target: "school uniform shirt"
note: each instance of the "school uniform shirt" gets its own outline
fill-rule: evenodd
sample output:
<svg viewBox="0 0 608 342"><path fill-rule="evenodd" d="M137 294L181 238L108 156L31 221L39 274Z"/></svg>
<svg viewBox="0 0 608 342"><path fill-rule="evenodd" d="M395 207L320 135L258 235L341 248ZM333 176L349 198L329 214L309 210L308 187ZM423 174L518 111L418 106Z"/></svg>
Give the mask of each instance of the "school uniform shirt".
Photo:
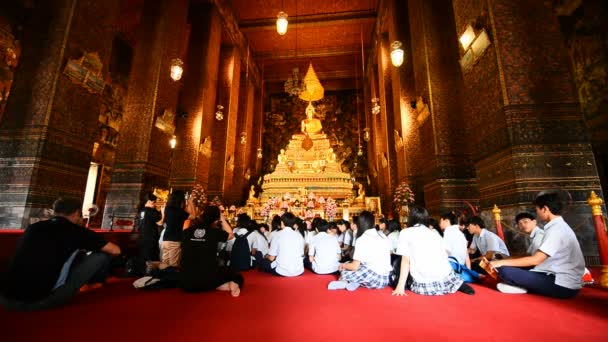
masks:
<svg viewBox="0 0 608 342"><path fill-rule="evenodd" d="M309 246L311 239L318 233L315 231L309 230L305 230L304 233L305 244L308 244Z"/></svg>
<svg viewBox="0 0 608 342"><path fill-rule="evenodd" d="M343 233L341 233L338 237L338 241L339 243L344 245L345 246L351 246L352 244L352 231L348 230L347 230Z"/></svg>
<svg viewBox="0 0 608 342"><path fill-rule="evenodd" d="M399 234L400 236L400 231L397 231L399 230L391 232L388 236L388 238L391 243L391 250L393 254L396 252L398 244Z"/></svg>
<svg viewBox="0 0 608 342"><path fill-rule="evenodd" d="M485 229L481 229L481 233L478 235L474 235L471 244L470 248L475 249L479 249L480 253L484 256L488 251L492 251L496 254L500 254L504 256L509 256L508 250L505 244L499 236Z"/></svg>
<svg viewBox="0 0 608 342"><path fill-rule="evenodd" d="M338 271L339 263L341 254L341 250L336 236L327 234L326 232L321 232L311 238L308 254L310 256L314 256L314 261L312 264L312 268L315 273L322 274L330 274Z"/></svg>
<svg viewBox="0 0 608 342"><path fill-rule="evenodd" d="M270 232L268 240L270 247L272 244L272 243L277 236L282 230L274 230Z"/></svg>
<svg viewBox="0 0 608 342"><path fill-rule="evenodd" d="M93 231L75 224L63 217L58 216L50 219L32 224L25 231L9 266L8 271L5 275L4 295L8 298L26 302L31 302L42 299L50 294L57 282L65 262L78 250L83 249L88 251L97 252L106 245L107 241Z"/></svg>
<svg viewBox="0 0 608 342"><path fill-rule="evenodd" d="M286 227L282 229L280 234L275 237L270 247L268 254L276 257L275 261L272 264L272 266L278 274L285 276L296 276L301 275L304 271L303 261L304 253L304 239L301 234L290 227Z"/></svg>
<svg viewBox="0 0 608 342"><path fill-rule="evenodd" d="M353 259L357 260L376 273L383 276L388 275L392 269L390 259L390 253L391 247L390 242L384 234L372 228L367 230L360 237L356 239L355 248Z"/></svg>
<svg viewBox="0 0 608 342"><path fill-rule="evenodd" d="M266 238L263 234L258 231L254 231L254 232L250 234L247 238L249 243L250 251L255 248L258 251L262 253L262 257L268 254L269 248L269 244Z"/></svg>
<svg viewBox="0 0 608 342"><path fill-rule="evenodd" d="M564 287L575 290L579 289L583 286L582 277L585 271L585 267L584 258L578 241L575 234L567 223L560 216L547 223L544 228L544 238L539 249L549 257L540 264L531 270L537 272L541 272L555 275L555 284Z"/></svg>
<svg viewBox="0 0 608 342"><path fill-rule="evenodd" d="M440 236L423 225L419 224L412 227L404 229L400 234L397 250L397 254L405 257L409 257L410 261L410 273L414 280L419 283L428 283L445 279L452 272L452 268L448 260L448 256L443 241Z"/></svg>
<svg viewBox="0 0 608 342"><path fill-rule="evenodd" d="M527 250L527 254L532 255L536 253L540 246L543 240L545 234L544 230L536 226L530 235L530 245Z"/></svg>
<svg viewBox="0 0 608 342"><path fill-rule="evenodd" d="M233 231L234 237L226 242L226 251L231 252L235 241L236 239L236 235L240 235L238 236L244 235L248 233L248 230L245 228L235 228Z"/></svg>
<svg viewBox="0 0 608 342"><path fill-rule="evenodd" d="M444 233L443 239L447 254L452 257L456 258L459 264L464 265L466 260L467 252L468 254L467 245L468 243L464 234L460 230L458 225L452 225L445 228Z"/></svg>

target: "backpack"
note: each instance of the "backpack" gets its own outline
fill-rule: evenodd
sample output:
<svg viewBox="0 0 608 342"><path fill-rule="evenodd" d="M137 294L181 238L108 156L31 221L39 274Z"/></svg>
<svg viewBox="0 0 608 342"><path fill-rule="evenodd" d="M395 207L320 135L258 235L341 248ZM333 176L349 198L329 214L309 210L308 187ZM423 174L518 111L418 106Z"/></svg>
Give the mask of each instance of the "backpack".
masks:
<svg viewBox="0 0 608 342"><path fill-rule="evenodd" d="M476 272L467 268L466 266L459 264L456 258L451 256L448 259L455 273L459 275L466 283L473 283L479 280L479 274Z"/></svg>
<svg viewBox="0 0 608 342"><path fill-rule="evenodd" d="M243 235L239 235L235 234L235 242L234 242L230 258L230 266L233 270L238 271L242 271L251 269L251 252L249 247L249 243L247 237L253 232L251 231Z"/></svg>

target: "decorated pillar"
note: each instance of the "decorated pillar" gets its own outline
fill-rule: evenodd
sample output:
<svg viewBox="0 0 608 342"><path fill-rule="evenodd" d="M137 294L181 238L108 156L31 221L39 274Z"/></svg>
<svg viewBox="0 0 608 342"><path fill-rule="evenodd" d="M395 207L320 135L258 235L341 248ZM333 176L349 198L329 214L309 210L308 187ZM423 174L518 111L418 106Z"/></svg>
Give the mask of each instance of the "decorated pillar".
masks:
<svg viewBox="0 0 608 342"><path fill-rule="evenodd" d="M195 183L201 184L207 189L209 173L209 164L215 142L212 138L212 129L214 125L216 108L216 99L220 46L222 29L221 20L215 6L208 4L191 5L189 13L191 24L191 32L188 46L187 63L179 103L179 107L185 117L179 121L175 131L180 144L175 152L171 177L171 187L180 189L191 190Z"/></svg>
<svg viewBox="0 0 608 342"><path fill-rule="evenodd" d="M496 229L496 234L504 241L506 240L505 239L502 227L501 218L501 209L496 205L495 204L492 210L495 225Z"/></svg>
<svg viewBox="0 0 608 342"><path fill-rule="evenodd" d="M214 146L210 163L208 192L210 196L218 195L222 198L232 185L235 166L235 144L239 143L240 137L237 131L237 118L239 103L240 72L241 64L239 50L235 47L223 47L220 53L220 66L219 71L217 104L224 106L224 119L214 122L212 137Z"/></svg>
<svg viewBox="0 0 608 342"><path fill-rule="evenodd" d="M462 210L466 202L476 202L477 194L474 168L467 150L462 118L463 113L462 100L463 83L458 61L458 42L455 30L445 28L454 25L453 11L448 0L413 0L408 2L408 10L412 40L411 44L416 90L416 119L419 127L418 132L421 141L420 158L416 162L421 168L421 181L424 185L424 198L426 207L433 215L448 210Z"/></svg>
<svg viewBox="0 0 608 342"><path fill-rule="evenodd" d="M233 180L233 184L226 192L226 198L228 203L240 203L244 204L246 200L246 187L255 172L255 161L259 136L253 132L253 123L254 87L250 80L247 79L246 73L242 73L243 76L241 81L238 118L237 127L237 140L234 151L235 159L235 166Z"/></svg>
<svg viewBox="0 0 608 342"><path fill-rule="evenodd" d="M109 0L102 3L92 0L52 0L36 2L32 8L28 8L29 15L23 25L22 53L0 126L0 228L24 228L31 223L47 217L53 202L59 196L83 199L96 135L101 95L105 86L114 35L114 19L118 16L119 0Z"/></svg>
<svg viewBox="0 0 608 342"><path fill-rule="evenodd" d="M592 210L593 219L600 257L600 261L602 265L601 276L600 274L599 282L600 286L608 289L608 233L602 210L603 200L597 196L593 190L587 202Z"/></svg>
<svg viewBox="0 0 608 342"><path fill-rule="evenodd" d="M107 197L102 228L111 227L112 216L134 217L146 192L151 192L153 187L168 188L169 170L171 162L171 154L170 139L173 137L178 85L170 77L171 60L180 57L185 33L188 4L188 0L145 1L141 22L139 26L131 71L129 77L128 88L115 164L112 172L110 188Z"/></svg>
<svg viewBox="0 0 608 342"><path fill-rule="evenodd" d="M592 190L599 191L600 183L583 115L580 110L572 75L570 61L558 19L550 2L517 0L509 1L480 1L474 4L469 1L455 0L453 5L457 36L453 41L460 44L458 59L464 80L464 114L462 118L467 134L479 184L481 212L489 220L493 203L499 205L506 220L510 221L519 212L527 209L539 191L547 189L560 189L567 192L569 207L563 218L578 226L576 232L585 255L592 255L596 252L594 229L588 217L588 209L584 203ZM534 30L529 27L531 18L534 18Z"/></svg>

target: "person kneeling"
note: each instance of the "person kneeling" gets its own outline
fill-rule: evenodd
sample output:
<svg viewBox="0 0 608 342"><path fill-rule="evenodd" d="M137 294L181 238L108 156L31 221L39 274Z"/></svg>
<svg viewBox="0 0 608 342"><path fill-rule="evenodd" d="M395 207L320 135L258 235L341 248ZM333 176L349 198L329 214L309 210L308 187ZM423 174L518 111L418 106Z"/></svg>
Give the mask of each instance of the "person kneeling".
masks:
<svg viewBox="0 0 608 342"><path fill-rule="evenodd" d="M232 229L221 214L218 206L209 206L200 217L194 220L189 228L184 231L184 238L181 245L182 250L181 269L179 277L178 286L185 291L194 292L209 291L213 290L230 291L233 297L239 296L244 282L242 275L236 273L227 267L219 267L218 262L217 249L218 243L225 242L233 237ZM221 225L221 229L216 228L218 221Z"/></svg>
<svg viewBox="0 0 608 342"><path fill-rule="evenodd" d="M396 255L402 255L398 284L392 294L399 296L405 295L406 281L410 272L413 280L410 286L412 292L424 295L444 295L460 291L471 295L476 292L455 273L450 265L446 251L440 235L427 228L429 217L426 209L419 206L412 206L409 211L408 224L412 226L404 230L400 233Z"/></svg>
<svg viewBox="0 0 608 342"><path fill-rule="evenodd" d="M390 255L391 249L391 244L387 237L381 232L377 231L374 227L374 217L372 213L368 211L363 211L358 218L357 223L358 230L357 235L356 246L352 262L339 264L339 271L341 271L340 279L336 281L332 281L328 286L328 290L346 289L350 291L354 291L360 286L375 289L380 289L386 287L389 283L389 276L391 269Z"/></svg>
<svg viewBox="0 0 608 342"><path fill-rule="evenodd" d="M53 204L54 215L51 219L35 223L29 226L24 233L20 244L11 262L4 286L4 298L1 298L7 309L25 311L42 310L57 307L66 303L89 283L94 284L103 283L109 270L112 256L118 256L121 252L117 245L107 241L93 231L83 227L81 208L83 204L79 200L59 198ZM82 253L87 251L92 253Z"/></svg>
<svg viewBox="0 0 608 342"><path fill-rule="evenodd" d="M561 215L563 205L557 192L546 192L538 195L534 202L538 218L547 223L544 228L544 237L538 249L533 255L519 258L491 261L491 266L497 269L499 276L503 282L497 285L498 290L504 293L520 294L530 292L546 296L565 299L574 297L579 291L583 284L582 277L585 271L584 257L575 234L571 228L563 219ZM535 267L530 270L524 268Z"/></svg>

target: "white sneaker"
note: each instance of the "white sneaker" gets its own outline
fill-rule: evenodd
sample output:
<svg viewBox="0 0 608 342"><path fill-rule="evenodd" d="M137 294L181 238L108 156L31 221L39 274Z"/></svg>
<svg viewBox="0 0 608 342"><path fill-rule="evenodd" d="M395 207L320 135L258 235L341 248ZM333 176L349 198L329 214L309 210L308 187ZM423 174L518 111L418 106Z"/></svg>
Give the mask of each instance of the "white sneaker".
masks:
<svg viewBox="0 0 608 342"><path fill-rule="evenodd" d="M328 285L328 290L341 290L347 288L348 283L345 281L338 280L336 281L331 281Z"/></svg>
<svg viewBox="0 0 608 342"><path fill-rule="evenodd" d="M510 294L526 294L527 290L524 288L519 287L511 285L504 283L497 283L497 288L500 292Z"/></svg>

